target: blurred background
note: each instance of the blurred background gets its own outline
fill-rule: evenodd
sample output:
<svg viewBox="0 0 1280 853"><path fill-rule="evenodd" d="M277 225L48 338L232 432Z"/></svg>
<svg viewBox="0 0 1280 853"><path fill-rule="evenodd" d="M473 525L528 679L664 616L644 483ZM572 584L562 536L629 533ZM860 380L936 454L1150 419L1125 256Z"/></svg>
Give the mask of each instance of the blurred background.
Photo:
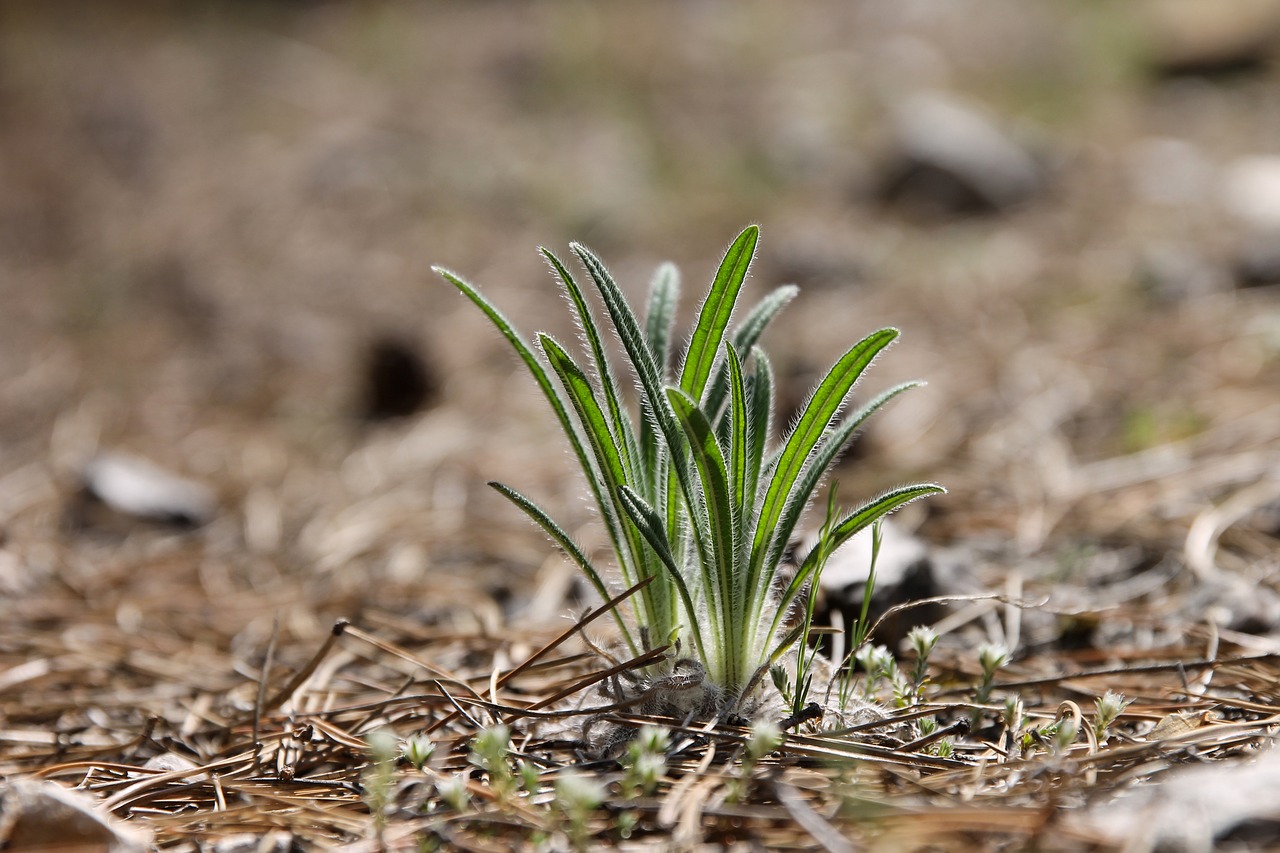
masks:
<svg viewBox="0 0 1280 853"><path fill-rule="evenodd" d="M867 378L869 391L912 377L930 382L879 416L841 467L841 494L849 500L913 478L940 480L952 493L901 518L929 549L961 567L960 591L1045 584L1065 607L1162 565L1154 584L1211 585L1220 623L1262 633L1274 629L1280 405L1280 3L1263 0L1004 0L589 2L130 2L87 4L7 1L0 12L0 584L38 626L74 615L139 637L221 637L257 648L281 611L286 639L323 635L334 616L444 620L560 617L571 583L539 533L483 483L499 478L544 501L590 544L601 546L552 418L498 334L429 268L443 264L479 284L526 332L574 333L535 247L587 243L638 300L659 261L681 265L688 319L726 244L749 222L764 229L749 293L794 281L803 291L764 340L779 367L784 418L842 349L881 325L899 325L904 338Z"/></svg>

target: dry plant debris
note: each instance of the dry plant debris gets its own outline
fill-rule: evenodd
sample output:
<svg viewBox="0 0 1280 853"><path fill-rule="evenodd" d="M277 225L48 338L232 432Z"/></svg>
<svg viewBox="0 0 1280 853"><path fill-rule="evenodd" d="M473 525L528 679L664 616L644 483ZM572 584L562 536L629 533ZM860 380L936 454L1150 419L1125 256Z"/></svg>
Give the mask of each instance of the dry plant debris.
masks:
<svg viewBox="0 0 1280 853"><path fill-rule="evenodd" d="M1133 836L1121 804L1131 791L1149 804L1166 783L1181 793L1197 779L1176 772L1179 765L1258 763L1254 775L1266 777L1280 705L1276 689L1278 656L1249 654L1221 640L1213 659L1192 659L1200 650L1184 645L1126 663L1092 667L1065 653L1034 654L1002 668L985 705L974 703L974 662L959 650L936 657L918 702L854 729L832 730L824 719L804 722L748 761L754 733L740 727L639 716L595 690L617 672L580 644L607 604L554 636L532 631L519 639L540 644L513 666L510 635L399 623L370 614L365 624L338 623L305 660L283 667L278 639L263 650L259 669L242 673L222 654L181 666L107 629L87 643L65 633L1 674L0 777L49 781L90 793L120 831L147 833L160 850L222 849L249 836L286 847L375 849L642 846L717 844L812 849L1003 849L1011 845L1074 850L1114 849ZM590 756L585 740L536 734L550 720L561 733L594 719L666 731L657 773L646 785L637 780L634 756ZM1233 809L1193 819L1210 837L1275 815L1269 800L1236 799ZM1133 700L1101 731L1092 701L1110 689ZM936 720L952 747L940 756L937 738L902 739L924 718ZM1165 808L1150 844L1176 833L1181 815ZM585 693L594 700L566 711L562 699ZM501 729L499 748L479 746ZM3 638L6 650L16 647L11 629Z"/></svg>

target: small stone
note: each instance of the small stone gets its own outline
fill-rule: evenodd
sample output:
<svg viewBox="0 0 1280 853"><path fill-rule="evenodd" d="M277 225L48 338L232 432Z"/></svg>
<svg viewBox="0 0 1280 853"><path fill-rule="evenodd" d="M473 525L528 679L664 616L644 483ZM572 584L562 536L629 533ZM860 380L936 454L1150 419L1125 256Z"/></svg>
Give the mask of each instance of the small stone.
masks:
<svg viewBox="0 0 1280 853"><path fill-rule="evenodd" d="M1193 76L1208 77L1255 71L1265 68L1275 57L1280 34L1280 2L1273 0L1157 0L1146 4L1142 23L1149 46L1148 64L1154 73L1164 77Z"/></svg>
<svg viewBox="0 0 1280 853"><path fill-rule="evenodd" d="M95 526L109 521L103 516L112 514L125 519L149 521L181 527L198 527L211 520L216 510L216 500L211 490L203 485L168 472L143 459L123 454L111 454L96 456L83 470L81 491L73 503L70 513L74 527Z"/></svg>
<svg viewBox="0 0 1280 853"><path fill-rule="evenodd" d="M918 214L950 216L1004 212L1036 196L1046 183L1043 169L1033 156L980 110L954 99L937 94L911 96L894 110L893 121L897 149L893 154L878 194L886 201Z"/></svg>
<svg viewBox="0 0 1280 853"><path fill-rule="evenodd" d="M110 853L141 853L149 846L146 836L138 830L121 824L98 810L96 800L85 794L66 789L56 783L16 779L0 792L0 847L8 851L43 850L104 850Z"/></svg>

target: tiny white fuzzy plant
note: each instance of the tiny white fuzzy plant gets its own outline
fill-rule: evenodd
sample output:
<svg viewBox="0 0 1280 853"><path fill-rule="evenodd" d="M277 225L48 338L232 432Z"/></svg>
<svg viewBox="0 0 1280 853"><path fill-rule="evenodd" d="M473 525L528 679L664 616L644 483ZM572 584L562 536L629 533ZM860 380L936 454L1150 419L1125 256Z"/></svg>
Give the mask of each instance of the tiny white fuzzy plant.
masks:
<svg viewBox="0 0 1280 853"><path fill-rule="evenodd" d="M851 537L908 502L945 490L930 482L899 487L834 516L792 573L780 571L798 522L841 452L872 413L917 382L897 385L844 413L856 383L873 360L899 335L892 327L876 331L849 347L814 388L793 425L776 442L771 430L774 417L773 376L769 359L757 343L769 322L798 292L793 285L771 291L731 329L735 308L758 243L759 229L751 225L734 240L721 261L676 370L670 370L679 277L673 265L662 265L653 278L643 320L598 257L580 244L570 245L596 292L625 355L625 371L608 360L603 327L576 278L553 252L541 250L576 314L586 352L576 356L545 332L530 342L471 284L448 270L436 270L483 311L514 348L542 390L568 438L613 546L618 577L626 589L649 577L654 579L615 614L627 651L637 656L659 645L676 650L653 668L644 689L666 684L666 701L655 709L713 715L745 715L762 706L760 693L776 689L766 674L808 637L809 615L795 625L796 605L817 580L826 556ZM547 532L604 598L613 595L607 576L554 520L533 501L506 485L491 483ZM635 405L628 408L618 380L625 375L637 385Z"/></svg>

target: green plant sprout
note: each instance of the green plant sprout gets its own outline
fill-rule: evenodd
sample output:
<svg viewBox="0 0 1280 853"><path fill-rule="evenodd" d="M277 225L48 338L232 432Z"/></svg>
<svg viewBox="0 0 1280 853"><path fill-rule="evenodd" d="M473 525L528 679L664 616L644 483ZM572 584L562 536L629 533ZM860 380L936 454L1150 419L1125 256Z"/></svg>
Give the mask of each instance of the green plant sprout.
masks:
<svg viewBox="0 0 1280 853"><path fill-rule="evenodd" d="M395 762L399 752L397 738L391 731L384 729L371 731L365 738L371 760L362 774L362 785L365 801L373 817L376 836L380 843L386 824L388 811L392 801L395 778Z"/></svg>
<svg viewBox="0 0 1280 853"><path fill-rule="evenodd" d="M588 822L592 813L604 803L607 792L601 783L585 775L572 770L562 772L555 782L556 799L566 818L565 831L574 850L589 850L590 835Z"/></svg>
<svg viewBox="0 0 1280 853"><path fill-rule="evenodd" d="M1124 711L1131 702L1120 693L1108 690L1103 696L1095 699L1095 714L1093 724L1093 731L1095 739L1099 745L1105 744L1108 740L1110 728Z"/></svg>
<svg viewBox="0 0 1280 853"><path fill-rule="evenodd" d="M447 778L442 778L436 781L435 786L437 796L450 808L457 812L465 812L470 804L470 796L467 786L466 773L458 773Z"/></svg>
<svg viewBox="0 0 1280 853"><path fill-rule="evenodd" d="M679 276L673 265L662 265L652 280L644 319L637 315L600 259L583 245L570 245L586 272L625 354L626 371L637 385L636 405L629 411L619 384L622 371L606 355L605 332L577 279L553 252L541 250L571 304L587 353L585 363L545 332L530 344L476 287L446 269L436 270L480 308L513 347L538 384L559 421L585 476L614 552L618 574L625 588L651 576L655 579L615 615L626 648L633 656L669 644L674 651L649 671L644 711L702 716L756 715L764 706L765 674L807 638L807 619L793 625L795 607L820 575L823 559L852 536L903 505L945 489L929 482L896 488L836 516L790 576L781 571L788 545L813 495L857 430L886 402L920 383L903 382L841 415L863 371L899 336L891 327L874 332L847 349L812 391L794 424L776 444L771 433L774 411L772 367L757 341L768 324L798 291L791 285L771 291L730 331L739 296L755 253L760 230L751 225L733 241L719 265L676 370L670 370ZM559 545L603 597L611 597L604 573L541 507L509 486L490 484L524 511Z"/></svg>
<svg viewBox="0 0 1280 853"><path fill-rule="evenodd" d="M473 740L468 758L468 762L488 773L490 786L500 802L505 802L515 793L518 782L513 772L510 757L510 729L505 725L500 724L481 730Z"/></svg>
<svg viewBox="0 0 1280 853"><path fill-rule="evenodd" d="M754 769L759 762L780 747L785 742L785 736L777 724L771 721L758 720L750 726L744 743L740 773L729 786L728 798L730 802L740 802L746 798Z"/></svg>
<svg viewBox="0 0 1280 853"><path fill-rule="evenodd" d="M979 663L982 671L982 680L976 691L976 701L980 704L987 702L994 686L994 677L997 671L1007 663L1009 658L1009 651L1002 646L988 643L984 643L979 647L978 652Z"/></svg>
<svg viewBox="0 0 1280 853"><path fill-rule="evenodd" d="M426 734L416 734L406 739L401 748L402 753L406 760L421 772L435 752L435 745Z"/></svg>
<svg viewBox="0 0 1280 853"><path fill-rule="evenodd" d="M666 730L647 725L641 727L636 736L628 745L624 765L622 788L630 797L645 796L652 796L667 772L667 752L670 746L670 739Z"/></svg>

